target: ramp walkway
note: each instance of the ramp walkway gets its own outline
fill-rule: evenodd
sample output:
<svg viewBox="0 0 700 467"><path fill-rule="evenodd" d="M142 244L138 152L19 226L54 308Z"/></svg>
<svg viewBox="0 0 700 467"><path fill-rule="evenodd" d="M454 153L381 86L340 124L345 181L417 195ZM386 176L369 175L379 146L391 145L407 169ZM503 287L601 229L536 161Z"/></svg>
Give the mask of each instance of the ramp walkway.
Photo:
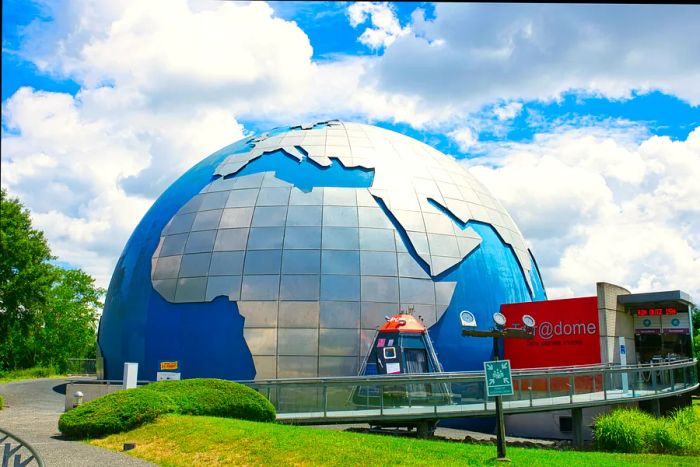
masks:
<svg viewBox="0 0 700 467"><path fill-rule="evenodd" d="M407 375L282 379L247 381L243 383L266 395L276 408L278 421L297 424L326 424L394 421L427 419L432 420L493 415L495 411L495 401L486 397L483 372L459 372L452 373L411 374ZM512 371L514 395L503 397L504 413L510 414L580 408L662 398L681 394L698 388L697 360L687 359L654 364L581 366L517 370Z"/></svg>

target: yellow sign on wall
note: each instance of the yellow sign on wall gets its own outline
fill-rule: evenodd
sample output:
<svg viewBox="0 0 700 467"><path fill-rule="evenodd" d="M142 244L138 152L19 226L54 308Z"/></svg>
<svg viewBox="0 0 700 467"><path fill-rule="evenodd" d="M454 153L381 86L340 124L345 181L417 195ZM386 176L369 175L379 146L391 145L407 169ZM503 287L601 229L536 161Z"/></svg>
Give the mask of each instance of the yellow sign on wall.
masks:
<svg viewBox="0 0 700 467"><path fill-rule="evenodd" d="M164 362L160 362L160 370L177 370L178 368L178 362L176 361L162 361Z"/></svg>

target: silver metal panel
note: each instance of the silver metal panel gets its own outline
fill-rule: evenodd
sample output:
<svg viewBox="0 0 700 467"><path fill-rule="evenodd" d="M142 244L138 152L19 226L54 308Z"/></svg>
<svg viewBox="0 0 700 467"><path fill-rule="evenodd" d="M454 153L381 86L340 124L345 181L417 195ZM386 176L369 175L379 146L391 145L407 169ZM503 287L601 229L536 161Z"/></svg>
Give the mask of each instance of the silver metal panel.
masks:
<svg viewBox="0 0 700 467"><path fill-rule="evenodd" d="M184 250L189 234L185 233L183 234L169 235L164 237L161 249L159 253L160 257L182 254Z"/></svg>
<svg viewBox="0 0 700 467"><path fill-rule="evenodd" d="M319 301L279 301L279 328L314 328L318 327L319 319Z"/></svg>
<svg viewBox="0 0 700 467"><path fill-rule="evenodd" d="M323 206L323 226L344 227L358 227L358 218L357 207L335 206Z"/></svg>
<svg viewBox="0 0 700 467"><path fill-rule="evenodd" d="M418 278L428 278L430 277L423 269L415 259L408 253L397 253L398 267L398 272L399 276L403 277Z"/></svg>
<svg viewBox="0 0 700 467"><path fill-rule="evenodd" d="M394 230L373 228L359 228L360 250L373 251L390 251L392 252L396 250L394 235Z"/></svg>
<svg viewBox="0 0 700 467"><path fill-rule="evenodd" d="M359 328L360 324L360 306L359 302L320 301L320 328Z"/></svg>
<svg viewBox="0 0 700 467"><path fill-rule="evenodd" d="M255 378L258 379L273 379L277 378L277 373L276 369L277 365L277 358L274 356L267 356L253 355L253 359L256 373Z"/></svg>
<svg viewBox="0 0 700 467"><path fill-rule="evenodd" d="M318 329L278 328L278 355L305 355L314 356L318 354Z"/></svg>
<svg viewBox="0 0 700 467"><path fill-rule="evenodd" d="M320 284L318 275L282 275L280 287L280 300L319 300L319 290Z"/></svg>
<svg viewBox="0 0 700 467"><path fill-rule="evenodd" d="M325 356L321 356L319 359L319 366L318 375L319 377L342 376L356 376L360 368L358 368L359 360L357 357L347 357Z"/></svg>
<svg viewBox="0 0 700 467"><path fill-rule="evenodd" d="M188 213L186 214L179 214L175 216L169 224L165 232L167 235L171 235L184 233L189 232L192 226L196 213Z"/></svg>
<svg viewBox="0 0 700 467"><path fill-rule="evenodd" d="M325 249L350 250L355 250L359 249L359 237L357 228L341 227L323 227L322 236L322 248Z"/></svg>
<svg viewBox="0 0 700 467"><path fill-rule="evenodd" d="M244 252L242 251L228 251L226 252L214 252L212 255L208 274L209 276L228 275L242 275L243 266Z"/></svg>
<svg viewBox="0 0 700 467"><path fill-rule="evenodd" d="M430 251L428 245L427 237L425 233L412 231L407 231L407 234L414 248L419 255L429 255Z"/></svg>
<svg viewBox="0 0 700 467"><path fill-rule="evenodd" d="M322 206L305 206L290 206L287 216L286 225L289 226L320 226L322 218Z"/></svg>
<svg viewBox="0 0 700 467"><path fill-rule="evenodd" d="M360 276L338 275L321 275L321 299L333 301L360 301Z"/></svg>
<svg viewBox="0 0 700 467"><path fill-rule="evenodd" d="M284 247L286 249L317 249L321 248L321 227L287 227L285 232Z"/></svg>
<svg viewBox="0 0 700 467"><path fill-rule="evenodd" d="M213 250L215 236L217 231L215 230L208 231L190 232L185 248L185 253L192 253L209 252Z"/></svg>
<svg viewBox="0 0 700 467"><path fill-rule="evenodd" d="M205 276L208 274L212 253L199 253L197 254L189 254L182 256L179 274L179 277L192 277Z"/></svg>
<svg viewBox="0 0 700 467"><path fill-rule="evenodd" d="M323 274L334 274L355 275L360 273L360 256L359 251L354 250L322 250L322 265L321 270Z"/></svg>
<svg viewBox="0 0 700 467"><path fill-rule="evenodd" d="M421 211L420 206L416 196L415 191L411 190L402 190L400 191L392 191L391 198L391 206L392 210L398 210Z"/></svg>
<svg viewBox="0 0 700 467"><path fill-rule="evenodd" d="M286 187L278 187L276 188L261 188L258 196L256 206L285 206L289 204L290 193L291 189Z"/></svg>
<svg viewBox="0 0 700 467"><path fill-rule="evenodd" d="M283 250L282 269L282 274L319 274L321 267L321 254L320 250Z"/></svg>
<svg viewBox="0 0 700 467"><path fill-rule="evenodd" d="M324 205L347 206L353 207L357 205L356 189L352 188L328 187L324 187L324 198L323 203Z"/></svg>
<svg viewBox="0 0 700 467"><path fill-rule="evenodd" d="M439 305L449 305L453 295L455 287L457 283L455 282L435 282L436 304Z"/></svg>
<svg viewBox="0 0 700 467"><path fill-rule="evenodd" d="M163 280L153 280L152 283L154 288L165 300L173 302L175 298L175 294L177 283L177 279L165 279Z"/></svg>
<svg viewBox="0 0 700 467"><path fill-rule="evenodd" d="M432 279L400 278L400 298L402 303L417 304L427 304L431 305L435 303L435 291Z"/></svg>
<svg viewBox="0 0 700 467"><path fill-rule="evenodd" d="M184 278L178 279L177 287L175 297L175 301L180 303L189 302L205 302L207 278L205 277L194 277L192 278Z"/></svg>
<svg viewBox="0 0 700 467"><path fill-rule="evenodd" d="M254 227L273 227L284 226L287 212L287 206L282 206L262 207L256 206L251 225Z"/></svg>
<svg viewBox="0 0 700 467"><path fill-rule="evenodd" d="M193 231L210 230L218 228L220 219L222 214L222 210L211 210L207 211L201 211L197 213L191 229Z"/></svg>
<svg viewBox="0 0 700 467"><path fill-rule="evenodd" d="M278 317L278 301L238 301L237 303L240 315L244 318L244 325L246 328L253 327L277 327Z"/></svg>
<svg viewBox="0 0 700 467"><path fill-rule="evenodd" d="M360 356L363 357L367 355L371 349L374 339L377 333L376 329L360 329Z"/></svg>
<svg viewBox="0 0 700 467"><path fill-rule="evenodd" d="M366 275L387 276L395 276L398 274L397 265L397 257L395 252L367 251L363 249L360 251L361 267L361 273L364 277Z"/></svg>
<svg viewBox="0 0 700 467"><path fill-rule="evenodd" d="M207 281L206 296L206 300L209 301L219 296L226 296L233 301L240 299L241 277L240 275L232 275L230 276L210 276Z"/></svg>
<svg viewBox="0 0 700 467"><path fill-rule="evenodd" d="M433 275L437 275L456 265L461 259L461 258L452 257L430 256L431 271Z"/></svg>
<svg viewBox="0 0 700 467"><path fill-rule="evenodd" d="M179 214L190 213L198 211L199 207L201 204L203 198L203 194L198 194L188 201L178 212Z"/></svg>
<svg viewBox="0 0 700 467"><path fill-rule="evenodd" d="M215 242L214 249L216 251L222 251L245 250L249 233L249 228L241 228L239 229L222 229L218 230Z"/></svg>
<svg viewBox="0 0 700 467"><path fill-rule="evenodd" d="M228 199L226 203L225 207L229 208L234 207L250 207L255 206L259 190L260 189L255 188L251 189L239 189L230 191Z"/></svg>
<svg viewBox="0 0 700 467"><path fill-rule="evenodd" d="M319 355L334 356L359 356L359 329L320 329L319 342Z"/></svg>
<svg viewBox="0 0 700 467"><path fill-rule="evenodd" d="M318 357L290 356L280 356L278 359L278 365L277 378L293 378L314 377L318 376Z"/></svg>
<svg viewBox="0 0 700 467"><path fill-rule="evenodd" d="M241 300L277 300L279 293L279 286L280 276L276 275L247 275L243 277L241 292Z"/></svg>
<svg viewBox="0 0 700 467"><path fill-rule="evenodd" d="M250 226L253 213L253 207L242 207L240 208L230 208L224 209L219 226L220 229L231 228L240 228L244 227L246 228Z"/></svg>
<svg viewBox="0 0 700 467"><path fill-rule="evenodd" d="M398 278L392 277L362 276L361 279L361 295L362 301L389 302L398 302L399 298Z"/></svg>
<svg viewBox="0 0 700 467"><path fill-rule="evenodd" d="M277 178L275 174L270 172L266 172L262 183L262 187L285 187L291 189L292 186L293 185L285 181Z"/></svg>
<svg viewBox="0 0 700 467"><path fill-rule="evenodd" d="M443 256L461 258L455 235L428 234L428 239L430 247L430 253L434 256Z"/></svg>
<svg viewBox="0 0 700 467"><path fill-rule="evenodd" d="M276 354L277 334L277 329L273 328L246 328L244 330L244 337L251 354L256 355L266 355L273 356Z"/></svg>
<svg viewBox="0 0 700 467"><path fill-rule="evenodd" d="M445 215L444 214L430 213L423 212L423 216L426 227L426 231L429 233L454 235L453 224L452 220Z"/></svg>
<svg viewBox="0 0 700 467"><path fill-rule="evenodd" d="M393 228L391 223L388 218L384 213L381 208L375 207L358 207L359 227L369 227L391 229Z"/></svg>
<svg viewBox="0 0 700 467"><path fill-rule="evenodd" d="M177 255L178 256L172 256L162 257L158 258L156 265L155 271L153 275L153 279L174 279L178 277L178 273L180 268L181 256Z"/></svg>
<svg viewBox="0 0 700 467"><path fill-rule="evenodd" d="M279 274L281 267L281 250L248 250L246 253L244 267L244 274Z"/></svg>
<svg viewBox="0 0 700 467"><path fill-rule="evenodd" d="M228 197L228 192L214 192L212 193L206 193L202 195L202 202L198 210L199 212L203 211L217 209L222 209L225 205L227 201Z"/></svg>
<svg viewBox="0 0 700 467"><path fill-rule="evenodd" d="M264 177L266 173L257 173L255 174L235 177L236 182L234 186L238 189L251 188L260 188Z"/></svg>
<svg viewBox="0 0 700 467"><path fill-rule="evenodd" d="M292 188L291 193L289 204L292 205L322 205L323 203L324 187L314 187L311 191L307 193L302 191L297 188Z"/></svg>
<svg viewBox="0 0 700 467"><path fill-rule="evenodd" d="M361 207L377 207L377 202L369 191L368 189L358 189L356 192L357 201L357 205Z"/></svg>
<svg viewBox="0 0 700 467"><path fill-rule="evenodd" d="M434 305L430 305L411 303L401 303L401 310L408 310L411 305L414 309L414 316L420 320L427 329L436 322L436 313Z"/></svg>
<svg viewBox="0 0 700 467"><path fill-rule="evenodd" d="M424 222L420 211L396 210L391 209L397 219L406 230L417 231L424 231L425 229Z"/></svg>
<svg viewBox="0 0 700 467"><path fill-rule="evenodd" d="M398 302L392 303L362 302L361 307L361 325L362 329L375 329L379 326L383 325L385 321L385 317L390 317L396 314L400 311Z"/></svg>
<svg viewBox="0 0 700 467"><path fill-rule="evenodd" d="M281 249L283 245L284 227L254 227L250 229L247 248L251 250L266 249Z"/></svg>
<svg viewBox="0 0 700 467"><path fill-rule="evenodd" d="M207 192L217 192L224 191L228 192L235 188L235 178L230 178L226 179L219 177L210 183L206 189Z"/></svg>

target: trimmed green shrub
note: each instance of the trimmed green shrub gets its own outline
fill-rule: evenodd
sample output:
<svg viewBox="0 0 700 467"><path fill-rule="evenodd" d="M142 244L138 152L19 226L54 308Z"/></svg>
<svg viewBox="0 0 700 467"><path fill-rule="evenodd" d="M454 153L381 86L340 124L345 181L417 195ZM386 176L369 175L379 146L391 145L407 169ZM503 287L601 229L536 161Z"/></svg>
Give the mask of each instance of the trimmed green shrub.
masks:
<svg viewBox="0 0 700 467"><path fill-rule="evenodd" d="M597 418L595 423L594 436L598 448L605 451L632 453L646 453L688 455L700 453L700 431L697 426L697 416L692 406L676 411L671 417L658 418L637 409L618 409Z"/></svg>
<svg viewBox="0 0 700 467"><path fill-rule="evenodd" d="M50 367L33 367L31 368L15 370L4 372L0 371L0 382L5 381L9 382L18 380L27 379L42 378L54 376L57 374L54 368Z"/></svg>
<svg viewBox="0 0 700 467"><path fill-rule="evenodd" d="M215 416L220 417L237 418L254 421L269 422L275 420L276 414L273 405L263 396L256 391L241 384L219 379L198 378L176 381L162 381L146 385L142 389L168 395L178 407L178 412L182 414Z"/></svg>
<svg viewBox="0 0 700 467"><path fill-rule="evenodd" d="M4 405L4 400L2 395L0 395L0 412L3 409Z"/></svg>
<svg viewBox="0 0 700 467"><path fill-rule="evenodd" d="M135 388L116 392L88 402L61 415L58 425L60 431L65 435L72 438L86 438L99 437L134 429L146 423L154 421L159 415L177 411L177 407L167 395L153 391L145 391L139 388Z"/></svg>

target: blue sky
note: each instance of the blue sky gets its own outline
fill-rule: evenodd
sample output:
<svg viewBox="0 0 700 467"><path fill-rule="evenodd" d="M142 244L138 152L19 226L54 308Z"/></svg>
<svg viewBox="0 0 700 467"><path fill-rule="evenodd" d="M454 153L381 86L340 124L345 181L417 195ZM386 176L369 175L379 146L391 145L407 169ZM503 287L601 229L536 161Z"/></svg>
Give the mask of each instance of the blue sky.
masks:
<svg viewBox="0 0 700 467"><path fill-rule="evenodd" d="M699 167L700 83L700 7L673 5L554 5L303 2L141 2L126 0L98 5L79 0L3 0L2 104L2 185L25 202L63 262L88 269L104 285L127 237L146 208L178 175L207 154L243 136L277 126L330 118L367 122L410 135L460 159L489 186L515 218L538 259L551 297L590 293L595 280L611 280L634 289L672 287L700 291L684 277L700 275L700 229L696 183ZM641 229L655 234L653 241L630 234Z"/></svg>

